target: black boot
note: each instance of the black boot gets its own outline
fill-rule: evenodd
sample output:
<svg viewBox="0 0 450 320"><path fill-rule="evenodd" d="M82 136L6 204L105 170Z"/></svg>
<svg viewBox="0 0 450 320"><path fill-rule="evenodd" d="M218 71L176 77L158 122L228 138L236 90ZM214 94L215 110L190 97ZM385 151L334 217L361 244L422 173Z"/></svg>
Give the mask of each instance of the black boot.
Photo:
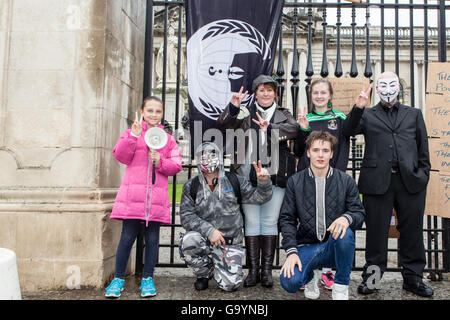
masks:
<svg viewBox="0 0 450 320"><path fill-rule="evenodd" d="M260 236L245 236L246 258L246 263L249 268L248 274L243 283L244 287L248 287L255 286L260 280L259 266L260 252L260 247L259 240Z"/></svg>
<svg viewBox="0 0 450 320"><path fill-rule="evenodd" d="M277 236L273 235L267 236L260 236L261 242L260 244L262 253L261 258L261 285L265 287L272 287L273 285L272 273L274 256L275 254L276 242Z"/></svg>

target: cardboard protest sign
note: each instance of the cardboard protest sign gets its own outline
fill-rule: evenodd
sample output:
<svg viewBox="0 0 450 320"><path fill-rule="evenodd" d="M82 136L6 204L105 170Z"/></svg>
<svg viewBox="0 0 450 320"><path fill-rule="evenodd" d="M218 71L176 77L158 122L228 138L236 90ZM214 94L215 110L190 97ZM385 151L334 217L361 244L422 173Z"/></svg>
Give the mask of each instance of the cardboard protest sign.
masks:
<svg viewBox="0 0 450 320"><path fill-rule="evenodd" d="M428 63L427 86L427 93L443 94L450 95L450 62L443 63L441 62L434 63Z"/></svg>
<svg viewBox="0 0 450 320"><path fill-rule="evenodd" d="M425 214L432 215L440 216L441 217L450 218L450 174L446 174L435 171L431 171L427 191Z"/></svg>
<svg viewBox="0 0 450 320"><path fill-rule="evenodd" d="M426 122L427 132L428 136L433 137L439 137L441 138L450 137L450 93L446 95L428 94L426 96Z"/></svg>
<svg viewBox="0 0 450 320"><path fill-rule="evenodd" d="M333 96L332 100L333 108L348 114L354 105L357 97L363 89L368 87L370 84L370 80L367 78L331 78L327 79L331 82L333 89ZM372 105L371 104L369 96L368 106Z"/></svg>
<svg viewBox="0 0 450 320"><path fill-rule="evenodd" d="M426 103L426 122L429 146L429 150L431 166L430 179L427 189L427 200L425 214L433 215L450 218L450 63L446 62L437 62L428 64Z"/></svg>
<svg viewBox="0 0 450 320"><path fill-rule="evenodd" d="M429 150L431 166L431 169L439 171L441 173L446 172L450 174L450 138L429 138Z"/></svg>

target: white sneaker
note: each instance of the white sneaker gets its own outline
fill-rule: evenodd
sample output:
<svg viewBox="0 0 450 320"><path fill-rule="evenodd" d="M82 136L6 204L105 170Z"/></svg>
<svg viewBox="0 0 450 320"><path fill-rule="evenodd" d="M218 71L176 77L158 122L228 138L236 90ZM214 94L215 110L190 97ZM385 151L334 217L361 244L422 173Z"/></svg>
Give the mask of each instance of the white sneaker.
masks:
<svg viewBox="0 0 450 320"><path fill-rule="evenodd" d="M334 283L332 287L332 299L335 300L349 300L348 285L345 285Z"/></svg>
<svg viewBox="0 0 450 320"><path fill-rule="evenodd" d="M320 291L318 286L319 276L320 271L319 270L315 270L313 279L307 284L305 286L304 294L306 298L311 299L318 299L320 295Z"/></svg>

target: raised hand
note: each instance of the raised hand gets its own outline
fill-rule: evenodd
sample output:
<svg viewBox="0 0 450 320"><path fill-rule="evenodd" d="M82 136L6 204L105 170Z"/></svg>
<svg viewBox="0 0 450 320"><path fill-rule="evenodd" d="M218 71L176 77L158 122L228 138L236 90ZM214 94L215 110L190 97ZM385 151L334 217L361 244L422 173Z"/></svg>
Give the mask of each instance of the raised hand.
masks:
<svg viewBox="0 0 450 320"><path fill-rule="evenodd" d="M269 121L262 119L262 118L257 111L256 114L258 118L259 121L252 119L253 122L257 124L260 128L261 130L266 131L270 123Z"/></svg>
<svg viewBox="0 0 450 320"><path fill-rule="evenodd" d="M134 135L139 136L140 136L142 131L142 126L143 116L142 114L139 120L138 116L138 112L136 110L135 115L135 120L133 124L132 125L132 131Z"/></svg>
<svg viewBox="0 0 450 320"><path fill-rule="evenodd" d="M307 119L305 109L306 111L306 107L304 108L299 108L298 111L298 122L301 128L305 130L308 130L309 128L309 120Z"/></svg>
<svg viewBox="0 0 450 320"><path fill-rule="evenodd" d="M238 93L234 93L231 99L231 103L236 107L240 108L241 103L243 99L247 96L248 91L246 91L243 93L242 94L243 88L241 85L240 91Z"/></svg>
<svg viewBox="0 0 450 320"><path fill-rule="evenodd" d="M366 90L366 86L364 83L363 88L363 89L360 93L356 99L355 105L359 108L363 108L367 106L371 89L372 88L372 84L369 84L368 88Z"/></svg>
<svg viewBox="0 0 450 320"><path fill-rule="evenodd" d="M267 170L268 169L262 168L261 160L259 160L257 166L255 162L253 162L253 166L256 172L257 179L261 181L264 181L268 180L270 176Z"/></svg>

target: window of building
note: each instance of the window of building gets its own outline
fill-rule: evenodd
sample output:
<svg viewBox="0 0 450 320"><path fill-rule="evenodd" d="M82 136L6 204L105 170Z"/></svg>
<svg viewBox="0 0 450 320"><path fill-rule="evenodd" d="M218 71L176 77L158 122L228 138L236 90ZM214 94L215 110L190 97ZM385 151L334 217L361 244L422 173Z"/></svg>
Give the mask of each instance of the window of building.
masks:
<svg viewBox="0 0 450 320"><path fill-rule="evenodd" d="M356 144L355 157L356 158L362 158L364 153L364 144L358 143ZM362 160L358 160L356 161L355 162L355 168L356 168L360 169L362 164Z"/></svg>

